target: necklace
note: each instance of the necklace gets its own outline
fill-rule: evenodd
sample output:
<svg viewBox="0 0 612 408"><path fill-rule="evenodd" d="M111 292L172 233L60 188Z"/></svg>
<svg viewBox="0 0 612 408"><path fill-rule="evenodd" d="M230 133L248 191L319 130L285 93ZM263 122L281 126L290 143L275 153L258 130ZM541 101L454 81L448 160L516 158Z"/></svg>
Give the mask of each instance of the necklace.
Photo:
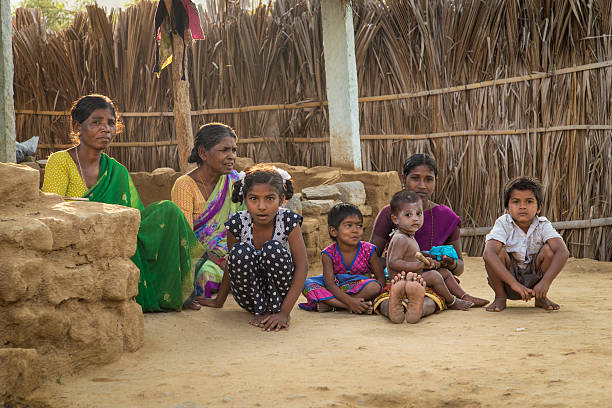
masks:
<svg viewBox="0 0 612 408"><path fill-rule="evenodd" d="M87 182L86 184L84 173L82 169L79 157L79 147L77 146L75 150L75 154L77 158L77 161L79 168L80 175L82 179L86 186L87 186Z"/></svg>
<svg viewBox="0 0 612 408"><path fill-rule="evenodd" d="M204 195L205 201L208 201L210 195L209 194L207 190L206 185L204 182L200 172L199 167L196 172L201 183L203 187L204 191Z"/></svg>

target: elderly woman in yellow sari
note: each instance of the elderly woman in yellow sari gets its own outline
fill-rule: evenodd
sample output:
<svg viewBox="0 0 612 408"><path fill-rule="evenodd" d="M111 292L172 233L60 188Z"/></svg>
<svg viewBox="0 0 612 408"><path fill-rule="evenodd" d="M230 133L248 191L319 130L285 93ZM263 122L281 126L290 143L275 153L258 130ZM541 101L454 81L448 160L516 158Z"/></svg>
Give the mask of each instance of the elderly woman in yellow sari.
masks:
<svg viewBox="0 0 612 408"><path fill-rule="evenodd" d="M157 202L144 209L127 169L114 159L103 153L117 132L121 130L112 101L106 96L93 94L78 98L71 110L71 135L77 146L54 153L48 158L42 190L66 197L81 197L98 202L128 206L141 211L141 222L138 234L137 250L132 259L140 271L139 292L136 299L145 311L180 310L184 307L198 309L200 305L195 302L194 279L195 262L203 254L203 249L180 209L170 201Z"/></svg>
<svg viewBox="0 0 612 408"><path fill-rule="evenodd" d="M208 298L218 291L226 261L227 247L225 223L231 215L239 211L241 206L231 201L233 183L238 179L238 174L233 168L236 157L236 136L232 128L220 123L209 123L201 127L196 134L194 146L188 161L192 163L197 163L198 167L177 179L171 193L172 200L182 211L206 251L205 255L198 264L195 282L196 295L199 299Z"/></svg>

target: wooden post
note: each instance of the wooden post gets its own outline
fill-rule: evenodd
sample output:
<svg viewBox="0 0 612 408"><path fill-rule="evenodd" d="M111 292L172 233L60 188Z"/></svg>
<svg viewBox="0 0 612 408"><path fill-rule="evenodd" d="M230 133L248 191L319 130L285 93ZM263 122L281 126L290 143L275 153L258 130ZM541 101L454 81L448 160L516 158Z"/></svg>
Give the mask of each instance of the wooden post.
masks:
<svg viewBox="0 0 612 408"><path fill-rule="evenodd" d="M191 106L189 96L189 86L187 53L185 53L185 80L181 79L183 72L182 68L183 64L183 39L177 34L172 32L172 52L173 58L171 66L172 72L173 105L174 121L174 126L177 143L177 149L179 165L180 170L184 172L193 167L187 161L193 146L193 135L191 117ZM165 0L166 7L170 16L173 9L171 0ZM185 35L189 36L187 29Z"/></svg>
<svg viewBox="0 0 612 408"><path fill-rule="evenodd" d="M2 0L0 6L0 108L0 162L16 162L16 140L15 127L13 83L13 76L14 70L13 66L12 35L12 30L10 8L10 2Z"/></svg>

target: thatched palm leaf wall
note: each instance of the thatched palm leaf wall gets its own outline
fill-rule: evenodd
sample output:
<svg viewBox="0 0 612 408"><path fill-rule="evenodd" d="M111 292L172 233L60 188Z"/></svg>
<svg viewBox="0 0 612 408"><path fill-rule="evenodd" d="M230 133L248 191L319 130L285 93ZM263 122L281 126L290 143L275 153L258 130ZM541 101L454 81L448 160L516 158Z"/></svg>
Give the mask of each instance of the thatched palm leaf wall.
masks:
<svg viewBox="0 0 612 408"><path fill-rule="evenodd" d="M554 221L610 217L612 213L612 157L611 104L612 70L609 66L570 73L451 92L385 101L360 103L361 135L379 135L362 141L364 169L399 170L404 159L415 151L435 154L440 166L437 201L450 205L462 216L464 226L488 226L502 212L501 189L506 179L524 173L541 177L546 187L544 214ZM412 93L544 72L554 73L562 68L612 60L612 4L607 0L483 1L354 1L355 40L360 97ZM166 69L157 80L151 73L154 4L145 2L110 16L92 6L71 27L59 33L46 33L39 16L19 10L14 24L15 104L16 110L64 111L77 96L94 91L111 95L123 112L172 112L171 83ZM300 0L279 0L248 12L230 1L211 7L201 20L208 39L190 46L189 70L193 110L326 100L319 2ZM240 144L240 154L259 160L275 160L311 166L330 164L328 143L292 143L292 139L327 137L327 108L322 105L307 108L193 116L194 128L214 119L233 125L241 138L267 137L268 142ZM171 116L145 117L124 116L126 129L117 142L166 142L162 147L115 147L110 152L133 170L149 170L162 166L178 167ZM16 122L19 140L38 134L45 145L68 143L67 117L18 114ZM612 259L611 227L582 230L567 230L564 235L574 255ZM383 139L380 135L429 135L433 133L476 130L492 132L476 135ZM463 240L467 250L476 255L483 246L482 237ZM585 130L577 125L607 125L607 129ZM524 131L518 134L493 135L494 131ZM541 131L559 125L563 131Z"/></svg>

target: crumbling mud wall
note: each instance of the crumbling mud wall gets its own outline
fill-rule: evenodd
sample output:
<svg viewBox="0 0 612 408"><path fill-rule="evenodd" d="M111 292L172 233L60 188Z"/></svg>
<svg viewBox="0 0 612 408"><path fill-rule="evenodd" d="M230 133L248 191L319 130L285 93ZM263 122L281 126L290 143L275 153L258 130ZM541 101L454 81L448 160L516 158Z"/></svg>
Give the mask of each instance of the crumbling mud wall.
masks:
<svg viewBox="0 0 612 408"><path fill-rule="evenodd" d="M118 359L123 352L136 350L144 344L144 322L141 309L134 299L138 289L139 271L129 259L135 251L140 218L139 211L126 207L81 201L65 202L60 196L39 192L39 172L26 166L0 163L0 298L0 402L26 396L44 380L56 378L87 366L104 364Z"/></svg>

